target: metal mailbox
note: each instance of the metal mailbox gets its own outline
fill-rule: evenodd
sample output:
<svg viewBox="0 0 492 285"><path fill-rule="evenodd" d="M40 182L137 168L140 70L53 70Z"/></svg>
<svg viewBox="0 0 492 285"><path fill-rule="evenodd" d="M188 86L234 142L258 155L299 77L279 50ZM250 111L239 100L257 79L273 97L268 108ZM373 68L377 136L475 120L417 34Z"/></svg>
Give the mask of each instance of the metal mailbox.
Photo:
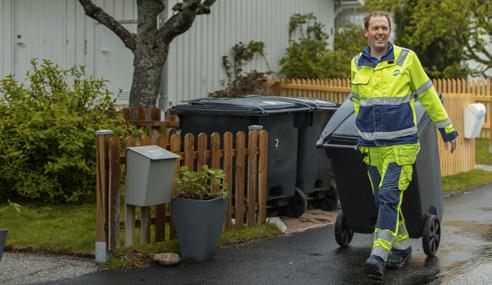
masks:
<svg viewBox="0 0 492 285"><path fill-rule="evenodd" d="M176 170L176 160L179 156L158 146L153 145L151 146L127 147L127 154L126 199L126 204L138 206L149 206L171 202L171 193Z"/></svg>

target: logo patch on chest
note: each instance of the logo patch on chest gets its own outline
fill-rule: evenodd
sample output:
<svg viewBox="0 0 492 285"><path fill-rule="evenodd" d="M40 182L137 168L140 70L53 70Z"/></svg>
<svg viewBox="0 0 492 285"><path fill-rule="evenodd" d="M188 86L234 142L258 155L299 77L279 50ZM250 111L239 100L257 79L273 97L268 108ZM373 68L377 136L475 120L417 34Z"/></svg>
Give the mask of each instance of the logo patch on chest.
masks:
<svg viewBox="0 0 492 285"><path fill-rule="evenodd" d="M394 70L392 74L394 77L399 76L401 72L400 71L399 69L395 70Z"/></svg>

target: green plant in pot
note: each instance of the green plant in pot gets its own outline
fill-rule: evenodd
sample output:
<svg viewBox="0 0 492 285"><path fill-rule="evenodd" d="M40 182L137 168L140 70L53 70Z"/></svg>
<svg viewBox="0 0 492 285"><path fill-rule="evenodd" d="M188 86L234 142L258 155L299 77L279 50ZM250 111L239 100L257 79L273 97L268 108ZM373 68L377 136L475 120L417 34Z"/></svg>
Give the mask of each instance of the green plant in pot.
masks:
<svg viewBox="0 0 492 285"><path fill-rule="evenodd" d="M192 171L185 167L179 168L176 180L177 195L172 201L172 210L174 222L175 222L181 257L183 260L202 261L212 258L216 255L227 208L227 198L228 192L227 187L224 183L224 172L220 169L211 169L205 164L200 171Z"/></svg>
<svg viewBox="0 0 492 285"><path fill-rule="evenodd" d="M8 229L4 228L0 228L0 261L4 250L6 239L7 239ZM7 205L2 208L0 208L0 213L1 213L9 209L13 209L19 212L21 207L19 204L14 203L10 201L8 201L8 205Z"/></svg>

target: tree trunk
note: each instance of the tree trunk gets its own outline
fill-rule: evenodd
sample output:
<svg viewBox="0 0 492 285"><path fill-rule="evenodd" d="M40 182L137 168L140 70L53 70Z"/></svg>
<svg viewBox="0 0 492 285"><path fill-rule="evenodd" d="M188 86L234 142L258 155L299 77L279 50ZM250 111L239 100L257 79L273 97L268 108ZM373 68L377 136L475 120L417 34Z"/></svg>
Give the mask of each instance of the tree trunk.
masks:
<svg viewBox="0 0 492 285"><path fill-rule="evenodd" d="M145 107L146 119L150 119L150 113L157 101L161 78L162 70L166 61L170 44L174 38L188 30L192 25L197 15L210 14L210 8L217 0L181 0L172 7L173 13L158 30L157 23L157 16L166 9L167 0L136 0L138 12L137 19L137 34L131 33L118 21L90 0L79 0L87 16L91 17L115 33L134 54L133 66L134 70L133 79L130 94L130 102L131 118L136 120L137 110L141 107Z"/></svg>
<svg viewBox="0 0 492 285"><path fill-rule="evenodd" d="M160 52L146 52L146 48L138 48L134 54L134 62L133 60L134 72L130 96L130 102L132 117L133 119L136 115L136 110L140 107L144 107L147 119L149 119L150 111L155 105L159 93L159 89L161 82L161 73L167 57L169 46L166 46L159 48Z"/></svg>
<svg viewBox="0 0 492 285"><path fill-rule="evenodd" d="M150 110L154 107L157 100L159 89L162 69L166 60L169 48L169 44L165 42L161 39L157 29L156 22L157 15L165 8L161 0L137 0L138 14L138 19L136 43L133 62L134 72L131 90L130 91L130 99L131 115L134 119L139 107L144 107L146 115L146 119L150 119Z"/></svg>

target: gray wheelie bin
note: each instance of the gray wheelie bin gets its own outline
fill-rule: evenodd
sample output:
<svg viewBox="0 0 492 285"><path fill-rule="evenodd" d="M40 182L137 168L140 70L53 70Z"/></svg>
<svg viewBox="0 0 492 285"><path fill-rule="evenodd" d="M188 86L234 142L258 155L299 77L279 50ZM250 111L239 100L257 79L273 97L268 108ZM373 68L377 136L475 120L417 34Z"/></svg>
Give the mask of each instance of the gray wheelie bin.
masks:
<svg viewBox="0 0 492 285"><path fill-rule="evenodd" d="M333 163L337 188L342 209L337 218L335 226L335 235L337 243L343 247L348 246L354 233L372 233L377 219L377 211L374 201L366 167L362 161L362 157L356 149L358 136L355 121L352 101L346 100L333 116L323 131L317 143L318 147L326 149L327 156L331 158ZM418 127L418 134L421 148L413 168L413 180L404 194L402 209L405 219L407 229L411 238L422 238L422 244L425 253L430 256L435 255L438 249L441 235L440 224L443 214L443 201L441 189L441 176L436 131L434 125L420 103L416 100L416 107Z"/></svg>
<svg viewBox="0 0 492 285"><path fill-rule="evenodd" d="M276 97L265 97L287 102L291 102L302 108L310 108L299 115L295 126L299 128L298 139L298 153L296 186L298 191L289 204L292 206L285 209L288 216L299 216L298 212L301 211L302 207L307 207L307 201L316 208L327 210L332 210L337 207L338 200L335 187L331 182L334 175L332 164L330 159L324 154L324 150L316 148L316 142L320 134L325 126L339 106L339 104L332 102L309 98L299 98L274 96Z"/></svg>
<svg viewBox="0 0 492 285"><path fill-rule="evenodd" d="M179 117L180 126L183 133L191 133L197 135L201 132L208 134L215 132L224 133L229 131L235 133L239 131L248 132L248 127L252 125L260 125L268 131L268 191L267 196L269 208L277 208L287 206L290 198L294 196L296 187L297 156L298 140L298 130L296 123L301 112L308 110L308 108L300 108L296 104L259 96L241 98L224 98L218 99L206 98L193 100L186 104L174 106L171 111Z"/></svg>

